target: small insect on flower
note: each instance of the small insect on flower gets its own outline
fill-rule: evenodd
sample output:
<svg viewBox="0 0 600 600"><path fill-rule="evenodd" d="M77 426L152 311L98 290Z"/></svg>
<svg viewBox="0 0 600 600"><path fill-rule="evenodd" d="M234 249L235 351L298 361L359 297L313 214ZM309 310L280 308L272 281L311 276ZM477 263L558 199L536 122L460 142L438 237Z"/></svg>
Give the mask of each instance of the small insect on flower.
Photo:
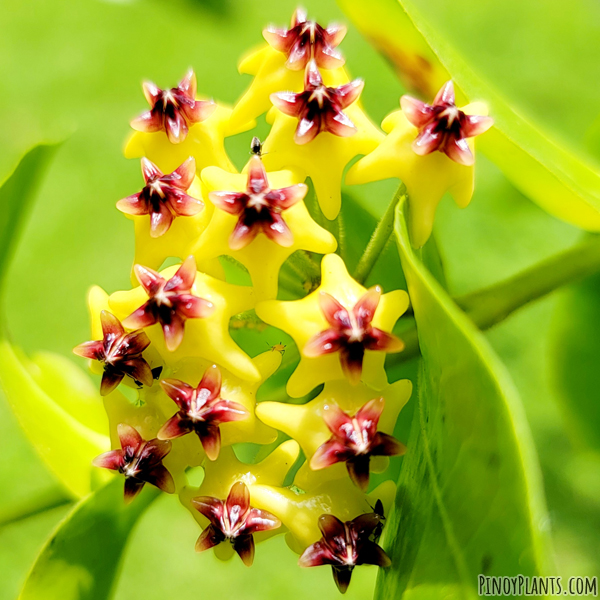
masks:
<svg viewBox="0 0 600 600"><path fill-rule="evenodd" d="M152 377L155 382L159 379L163 369L162 365L151 369ZM143 387L143 383L135 379L134 378L134 382L138 389L140 389Z"/></svg>
<svg viewBox="0 0 600 600"><path fill-rule="evenodd" d="M162 463L163 458L171 451L171 442L156 439L144 440L135 428L125 424L119 424L118 433L121 449L112 450L104 453L95 458L93 462L94 466L114 470L125 476L125 485L124 492L126 502L131 502L141 491L145 483L149 483L168 493L174 493L175 487L172 476Z"/></svg>
<svg viewBox="0 0 600 600"><path fill-rule="evenodd" d="M263 155L262 149L263 147L261 140L256 136L254 136L251 141L251 148L250 153L261 158Z"/></svg>
<svg viewBox="0 0 600 600"><path fill-rule="evenodd" d="M150 345L150 341L145 333L141 331L126 333L122 324L113 314L107 311L102 311L100 317L103 334L103 340L85 342L72 349L76 355L101 362L104 366L100 390L101 395L105 396L115 389L126 375L137 384L151 386L153 382L153 374L148 364L141 353Z"/></svg>
<svg viewBox="0 0 600 600"><path fill-rule="evenodd" d="M267 342L266 342L269 346L272 352L280 352L282 356L285 354L286 348L286 347L288 347L281 342L272 346Z"/></svg>
<svg viewBox="0 0 600 600"><path fill-rule="evenodd" d="M391 562L384 550L370 539L374 531L380 522L380 516L375 513L365 513L350 521L343 522L335 516L328 514L323 514L319 519L319 527L322 534L322 538L307 548L299 559L299 565L305 567L331 565L334 579L340 592L345 593L350 583L353 569L358 565L369 564L384 567L390 566Z"/></svg>
<svg viewBox="0 0 600 600"><path fill-rule="evenodd" d="M203 531L196 543L196 551L201 552L213 547L225 541L229 541L246 566L251 566L254 558L254 533L279 528L281 524L280 520L269 512L251 507L249 490L243 482L238 481L232 487L226 500L221 500L213 497L205 496L192 499L193 506L211 522Z"/></svg>
<svg viewBox="0 0 600 600"><path fill-rule="evenodd" d="M381 500L377 499L374 507L372 507L374 513L375 513L380 517L380 521L376 527L373 531L372 536L372 540L377 544L382 534L386 519L383 504Z"/></svg>
<svg viewBox="0 0 600 600"><path fill-rule="evenodd" d="M353 417L347 414L335 404L324 406L323 418L333 436L320 446L310 460L310 467L314 470L323 469L339 462L345 462L349 474L354 483L364 491L368 487L370 468L370 457L375 456L392 456L404 454L406 447L393 437L377 430L378 423L384 408L384 398L379 398L368 401Z"/></svg>
<svg viewBox="0 0 600 600"><path fill-rule="evenodd" d="M192 432L196 433L200 440L208 458L215 461L218 457L221 444L221 438L219 425L223 423L245 419L249 414L247 409L239 403L220 398L222 381L221 374L218 366L214 365L205 371L199 385L195 388L184 382L176 379L168 379L162 380L160 385L167 395L181 408L170 420L166 422L157 434L159 439L174 439Z"/></svg>

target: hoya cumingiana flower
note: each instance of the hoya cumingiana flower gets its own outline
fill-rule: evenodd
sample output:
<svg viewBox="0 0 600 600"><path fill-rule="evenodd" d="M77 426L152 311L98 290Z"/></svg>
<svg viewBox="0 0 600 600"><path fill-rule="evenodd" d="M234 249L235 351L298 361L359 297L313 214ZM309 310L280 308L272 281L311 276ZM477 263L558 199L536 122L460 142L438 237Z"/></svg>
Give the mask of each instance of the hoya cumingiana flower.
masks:
<svg viewBox="0 0 600 600"><path fill-rule="evenodd" d="M305 250L323 254L335 250L337 244L333 235L316 224L302 201L308 188L293 171L266 172L259 157L255 155L249 162L246 173L238 175L216 168L207 168L202 173L202 179L208 191L209 202L215 205L213 218L194 249L195 255L205 260L225 254L233 257L248 269L258 299L274 298L277 294L278 277L281 266L290 255L297 250Z"/></svg>
<svg viewBox="0 0 600 600"><path fill-rule="evenodd" d="M298 347L301 357L300 363L288 381L287 390L292 397L302 396L321 383L338 379L346 378L355 383L361 381L379 390L387 384L384 368L385 353L402 351L403 343L390 333L395 323L408 307L408 295L400 289L383 295L377 286L370 292L350 277L343 261L338 255L330 254L323 257L321 284L316 290L301 300L289 301L266 301L258 303L256 310L261 319L291 335Z"/></svg>
<svg viewBox="0 0 600 600"><path fill-rule="evenodd" d="M346 29L343 25L332 24L324 28L316 22L308 20L306 12L302 9L297 9L292 17L290 29L285 29L270 25L263 31L263 35L268 43L244 56L238 67L239 72L254 76L253 82L234 108L231 120L232 126L238 126L259 116L271 108L270 96L274 93L284 91L302 91L304 70L310 60L314 59L319 68L323 70L326 83L332 85L345 76L343 68L344 58L337 47L345 35Z"/></svg>
<svg viewBox="0 0 600 600"><path fill-rule="evenodd" d="M284 432L299 443L307 460L296 476L296 481L301 488L306 485L305 479L313 477L306 470L323 469L323 477L334 479L346 476L344 471L332 466L339 462L346 462L351 475L364 489L368 480L370 457L374 455L372 445L376 433L382 433L375 442L384 441L381 437L391 435L401 409L411 396L412 384L407 380L401 380L376 391L363 384L353 385L346 380L337 380L326 383L321 393L308 403L299 405L282 402L262 402L257 407L257 415L265 423ZM376 414L366 419L359 414L369 404L374 407ZM339 418L341 412L345 415L340 423L342 431L336 426L330 428L330 417ZM403 451L403 447L397 445L398 454Z"/></svg>
<svg viewBox="0 0 600 600"><path fill-rule="evenodd" d="M190 285L189 292L185 291L181 300L176 306L170 305L163 292L148 295L147 287L141 286L129 291L116 292L109 297L108 302L115 314L123 319L131 316L134 323L149 323L144 329L150 339L168 365L172 365L187 357L204 358L226 368L235 374L250 381L260 381L260 374L250 359L232 339L229 332L229 320L234 315L254 307L254 291L250 287L232 285L196 271L189 281ZM157 275L164 281L178 287L176 275L183 265L168 267ZM195 309L186 303L188 295L193 297L194 307L202 304L204 317L187 318Z"/></svg>
<svg viewBox="0 0 600 600"><path fill-rule="evenodd" d="M409 226L411 241L415 247L421 247L431 235L437 206L446 192L451 194L459 207L466 207L470 202L474 187L474 151L472 138L486 131L494 123L487 115L487 108L481 103L473 103L460 109L455 106L452 82L448 82L440 91L431 106L406 95L401 99L402 110L391 113L383 120L382 129L389 134L374 151L362 159L349 170L346 180L351 185L395 177L402 180L406 187L410 206L409 217Z"/></svg>

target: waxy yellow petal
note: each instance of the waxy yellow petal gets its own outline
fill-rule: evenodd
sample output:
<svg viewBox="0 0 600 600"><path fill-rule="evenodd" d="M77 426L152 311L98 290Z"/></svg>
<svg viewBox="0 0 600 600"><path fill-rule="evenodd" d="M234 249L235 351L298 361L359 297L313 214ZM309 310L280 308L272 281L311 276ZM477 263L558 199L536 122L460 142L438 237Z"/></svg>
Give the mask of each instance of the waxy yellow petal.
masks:
<svg viewBox="0 0 600 600"><path fill-rule="evenodd" d="M343 261L338 255L330 254L323 257L321 285L312 293L300 300L292 301L264 301L257 305L256 312L262 320L288 333L295 340L301 355L300 363L288 381L287 392L291 397L301 397L321 383L345 378L340 362L338 352L313 358L303 355L303 349L311 337L329 328L319 304L319 296L322 291L328 293L336 299L347 309L351 309L367 290L360 284L350 277ZM395 290L381 296L380 302L372 322L373 326L387 332L391 331L396 321L406 310L409 302L407 292L400 290ZM362 381L376 390L383 390L388 383L384 367L385 353L366 350L363 363Z"/></svg>
<svg viewBox="0 0 600 600"><path fill-rule="evenodd" d="M334 251L337 245L335 238L327 231L316 224L310 215L303 201L282 212L282 216L292 233L294 240L292 246L284 247L268 239L262 232L247 246L239 250L230 250L229 239L239 218L215 207L207 200L211 205L212 219L197 244L193 252L197 259L205 261L225 254L233 257L248 269L255 291L257 301L275 298L277 293L279 271L283 264L292 253L300 249L323 254ZM220 168L210 167L202 171L202 179L208 191L232 191L241 192L246 190L247 174L232 174ZM303 178L291 170L266 173L271 189L285 188L302 182Z"/></svg>
<svg viewBox="0 0 600 600"><path fill-rule="evenodd" d="M229 284L202 273L197 273L192 294L211 302L214 307L212 314L205 318L188 319L185 323L185 332L182 344L173 352L169 352L165 345L163 332L159 323L146 328L146 332L154 347L160 354L169 368L183 359L191 357L202 358L223 367L242 379L255 382L260 380L260 372L251 360L232 339L229 333L229 320L234 315L253 308L255 301L255 294L253 288ZM149 299L142 286L130 290L113 293L108 300L111 311L122 321ZM166 269L160 273L163 278L170 279L178 269L180 264Z"/></svg>
<svg viewBox="0 0 600 600"><path fill-rule="evenodd" d="M370 154L358 161L349 171L346 178L347 184L360 184L390 178L399 178L406 186L410 205L409 218L410 239L415 247L421 247L431 235L436 210L439 203L446 192L450 193L459 207L463 208L467 206L472 198L474 187L474 167L458 164L441 152L436 152L423 156L417 155L412 148L412 144L418 134L418 130L407 119L400 109L388 115L381 125L388 134L384 141ZM487 108L480 103L473 103L461 109L467 114L487 115ZM474 139L470 137L467 142L474 153Z"/></svg>
<svg viewBox="0 0 600 600"><path fill-rule="evenodd" d="M235 173L235 169L226 153L224 145L224 139L229 136L249 130L256 124L251 120L240 122L235 126L230 123L231 109L222 105L218 105L214 113L207 119L190 127L189 132L185 140L177 144L172 144L164 131L153 133L134 132L127 141L124 151L126 158L136 158L147 157L165 173L170 173L191 156L195 159L197 172L208 166L217 166Z"/></svg>

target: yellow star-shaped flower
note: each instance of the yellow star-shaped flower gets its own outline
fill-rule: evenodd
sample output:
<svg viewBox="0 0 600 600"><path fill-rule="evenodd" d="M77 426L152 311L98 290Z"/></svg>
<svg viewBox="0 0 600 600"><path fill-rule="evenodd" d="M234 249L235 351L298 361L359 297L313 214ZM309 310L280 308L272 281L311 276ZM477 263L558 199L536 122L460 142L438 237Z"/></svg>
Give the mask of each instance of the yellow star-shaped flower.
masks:
<svg viewBox="0 0 600 600"><path fill-rule="evenodd" d="M245 380L257 382L261 380L260 372L252 361L234 342L229 333L229 320L234 315L254 307L255 301L255 293L251 287L233 285L198 272L191 290L192 295L202 298L214 306L210 315L202 318L190 318L185 322L183 342L171 353L166 347L163 332L159 323L154 324L145 328L147 334L156 350L160 353L167 367L172 367L185 358L202 358L222 366L233 374ZM149 296L141 285L132 290L116 292L109 297L110 311L122 321L147 302ZM172 266L159 273L161 277L167 280L171 279L178 270L180 266Z"/></svg>
<svg viewBox="0 0 600 600"><path fill-rule="evenodd" d="M265 167L272 170L287 168L300 169L304 175L312 179L318 202L325 217L330 220L335 219L341 208L341 187L344 169L353 158L358 155L368 154L374 150L385 137L368 117L359 104L355 102L343 111L357 128L357 133L349 137L340 137L328 132L320 132L316 138L307 144L299 145L293 140L298 123L298 119L283 114L275 109L267 117L273 124L269 135L263 145Z"/></svg>
<svg viewBox="0 0 600 600"><path fill-rule="evenodd" d="M302 70L298 71L290 70L286 65L287 58L284 53L278 51L267 45L262 45L243 57L238 66L238 71L242 74L248 74L255 77L250 86L234 107L229 123L233 127L239 127L266 112L272 107L270 94L283 91L299 91L303 89L304 74ZM342 67L337 69L321 71L326 85L334 86L348 80L345 71Z"/></svg>
<svg viewBox="0 0 600 600"><path fill-rule="evenodd" d="M247 131L256 125L252 120L237 120L237 125L230 124L231 108L219 104L213 114L204 121L195 124L191 126L185 140L177 144L172 144L164 131L152 133L136 132L131 135L125 146L124 153L126 158L140 158L144 156L148 158L164 172L171 172L191 156L195 159L198 174L204 168L210 166L217 166L232 172L236 170L226 153L223 138Z"/></svg>
<svg viewBox="0 0 600 600"><path fill-rule="evenodd" d="M326 318L323 309L324 299L331 305L340 304L343 311L353 311L360 300L364 301L368 290L351 278L342 259L334 254L328 254L322 261L322 284L312 293L298 301L264 301L257 305L256 312L262 320L288 333L297 344L301 357L300 363L288 381L287 392L291 397L300 397L311 391L314 387L322 383L344 378L346 374L342 368L343 350L317 356L312 343L307 347L309 341L313 342L319 334L328 331L331 325ZM381 336L386 337L397 320L409 305L406 291L398 290L379 296L380 289L373 289L369 295L372 328ZM361 381L377 390L383 390L388 383L384 368L385 352L366 349L362 361ZM375 294L377 302L371 302ZM396 344L394 351L402 346Z"/></svg>
<svg viewBox="0 0 600 600"><path fill-rule="evenodd" d="M422 156L414 151L412 145L418 134L418 129L409 122L403 112L399 110L392 113L385 118L381 128L388 134L384 141L372 152L357 162L347 173L346 184L360 184L395 177L400 178L406 187L410 206L409 217L409 230L411 241L415 247L422 247L431 234L436 210L439 203L446 192L450 193L459 207L464 208L470 203L474 188L474 167L457 163L441 152L435 152ZM473 103L461 109L467 115L487 115L486 107L480 103ZM472 153L474 148L473 139L467 140Z"/></svg>
<svg viewBox="0 0 600 600"><path fill-rule="evenodd" d="M336 405L348 414L353 415L370 400L381 397L385 399L385 407L376 430L392 435L399 413L410 397L413 386L409 380L402 380L386 386L383 390L375 391L364 385L353 386L346 380L327 382L323 390L316 398L304 405L297 405L280 402L263 402L256 407L257 415L264 423L282 431L297 441L302 449L306 458L306 462L296 476L295 481L300 488L305 488L313 477L308 464L317 449L332 437L324 419L324 414L332 405ZM347 472L343 463L338 463L320 471L325 479L338 479L347 477ZM388 461L387 457L375 457L372 462L372 471L383 471L387 467Z"/></svg>
<svg viewBox="0 0 600 600"><path fill-rule="evenodd" d="M314 222L301 199L306 192L306 186L300 183L302 179L291 171L265 172L259 158L253 157L248 165L252 173L233 174L216 167L210 167L202 171L202 180L209 192L207 196L213 215L211 221L194 249L194 256L205 261L224 254L232 256L248 269L258 300L276 298L279 272L282 265L294 251L301 249L323 254L335 250L337 243L333 236ZM231 249L232 240L237 248L234 232L240 231L240 223L255 221L263 215L280 221L272 236L283 236L280 228L287 228L292 238L283 237L283 245L276 239L272 240L263 232L259 232L254 239L239 249ZM226 195L239 204L238 208L232 207L238 214L232 214L219 206L212 207L210 192L234 192ZM268 189L275 191L273 202L260 207L259 213L253 207L254 199L261 200ZM291 207L281 211L276 202L285 195L296 200ZM259 179L265 189L257 194L248 194L250 177L254 187ZM242 233L251 233L251 227L242 229Z"/></svg>
<svg viewBox="0 0 600 600"><path fill-rule="evenodd" d="M308 481L310 487L298 489L297 487L285 488L263 485L258 482L250 488L253 506L270 512L278 517L289 532L286 536L286 541L291 549L299 555L307 547L318 540L322 535L318 527L318 519L323 514L332 514L343 521L351 520L362 514L372 512L377 500L381 500L384 507L385 515L389 513L395 494L395 484L391 481L384 482L369 494L360 491L349 479L323 482L317 478L314 482Z"/></svg>
<svg viewBox="0 0 600 600"><path fill-rule="evenodd" d="M221 368L222 381L220 397L242 405L248 412L247 417L239 421L234 421L220 424L221 442L221 450L238 442L250 442L260 444L268 444L274 442L277 437L276 431L258 420L255 413L256 401L256 393L259 386L275 372L281 361L280 355L267 351L252 360L261 376L261 381L254 383L244 381ZM109 418L111 439L115 447L119 446L117 428L120 423L125 423L136 428L145 440L155 438L162 427L179 409L175 403L167 396L158 383L150 387L145 386L139 389L139 402L132 402L116 389L105 397L105 407ZM200 466L204 461L206 455L196 434L191 433L172 440L172 450L165 462L176 481L178 490L186 483L184 472L187 467ZM168 369L163 369L160 379L167 377L178 379L196 387L206 370L212 366L209 361L194 359L185 359ZM266 469L269 463L265 463L262 468Z"/></svg>
<svg viewBox="0 0 600 600"><path fill-rule="evenodd" d="M168 257L176 257L183 260L191 254L201 235L206 228L211 219L214 208L212 204L203 199L202 189L200 180L197 176L186 193L195 198L202 199L205 207L196 215L179 217L174 219L169 229L159 237L152 237L150 229L150 215L143 215L137 216L126 214L125 216L134 222L135 240L135 253L134 264L140 264L156 270L160 268ZM201 259L197 256L197 264L200 271L224 280L222 265L215 259ZM132 283L136 283L135 275L132 270Z"/></svg>
<svg viewBox="0 0 600 600"><path fill-rule="evenodd" d="M279 446L268 456L262 461L257 464L251 465L243 463L237 458L232 448L223 448L219 457L216 461L206 463L204 467L204 479L199 487L187 486L181 490L179 497L182 505L188 509L194 518L203 529L208 523L208 519L196 510L191 502L193 498L200 496L210 496L220 499L226 499L235 482L242 481L247 485L250 491L250 504L255 508L261 508L254 504L252 492L254 486L259 485L266 488L279 487L283 485L286 475L297 459L300 451L298 444L291 439ZM232 557L234 552L231 544L221 544L214 549L217 557L223 560L227 560ZM256 533L254 542L258 542L283 532L281 527L279 529Z"/></svg>
<svg viewBox="0 0 600 600"><path fill-rule="evenodd" d="M224 423L220 425L222 446L228 446L236 443L247 442L262 444L269 444L275 441L277 437L277 432L269 426L257 419L255 412L257 390L279 367L282 359L279 353L267 351L252 359L253 364L260 375L260 380L253 382L246 381L222 368L220 369L222 377L221 392L221 397L241 405L248 410L249 415L241 420ZM184 359L160 376L178 379L196 387L207 369L211 367L211 362L195 359ZM171 415L176 411L176 405L171 402Z"/></svg>

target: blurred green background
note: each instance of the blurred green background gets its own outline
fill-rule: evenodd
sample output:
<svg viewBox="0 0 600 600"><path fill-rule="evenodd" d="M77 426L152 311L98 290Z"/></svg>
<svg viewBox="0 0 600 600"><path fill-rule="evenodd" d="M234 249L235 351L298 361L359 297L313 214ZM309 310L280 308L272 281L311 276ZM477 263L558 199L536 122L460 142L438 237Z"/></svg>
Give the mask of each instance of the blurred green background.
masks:
<svg viewBox="0 0 600 600"><path fill-rule="evenodd" d="M0 9L0 176L9 172L23 152L40 141L67 139L51 164L9 274L5 305L13 341L28 352L43 349L69 355L72 347L89 336L84 294L93 282L110 291L127 286L134 241L131 225L114 207L115 201L140 187L139 165L120 154L130 119L146 108L139 83L147 77L162 87L175 85L190 65L196 70L200 92L233 104L250 81L235 70L241 53L262 41L261 28L268 23L286 24L295 6L294 2L225 0L1 0ZM519 105L522 112L579 153L600 157L600 3L596 0L419 0L419 6L447 33L473 64ZM600 574L600 457L582 436L555 381L557 308L565 302L561 291L515 314L488 334L491 342L507 365L523 398L542 463L559 575ZM236 560L222 565L209 553L199 556L192 551L198 528L173 497L161 497L144 516L129 543L116 597L199 599L217 595L242 599L338 597L328 569L301 570L280 536L260 546L252 570ZM550 217L518 193L492 164L479 156L476 192L471 207L461 212L447 198L440 207L435 228L452 294L461 294L499 280L576 243L582 233ZM0 395L0 515L0 600L14 600L44 540L69 507L63 506L10 523L10 515L42 496L52 498L57 484L31 449ZM396 107L403 89L392 70L351 26L342 46L351 74L365 77L364 105L376 123ZM396 184L388 182L351 190L373 214L381 214ZM345 20L333 0L314 0L302 2L319 21ZM347 597L369 598L377 571L358 569ZM250 133L227 139L227 147L238 167L247 160Z"/></svg>

